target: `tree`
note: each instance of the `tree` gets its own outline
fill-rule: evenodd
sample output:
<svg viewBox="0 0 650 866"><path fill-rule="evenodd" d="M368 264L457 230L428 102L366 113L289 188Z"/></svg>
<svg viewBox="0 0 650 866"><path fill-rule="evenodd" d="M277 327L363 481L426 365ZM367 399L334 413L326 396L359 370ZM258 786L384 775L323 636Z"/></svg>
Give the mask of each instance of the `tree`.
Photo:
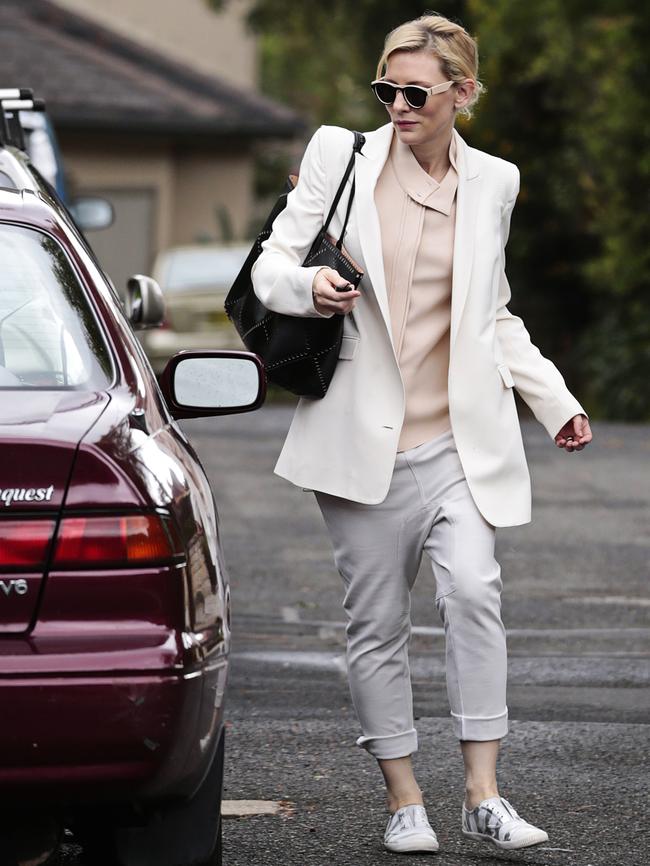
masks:
<svg viewBox="0 0 650 866"><path fill-rule="evenodd" d="M522 170L522 189L513 220L513 240L508 248L514 284L526 289L518 295L526 319L535 323L535 332L578 388L594 414L628 420L650 420L650 315L647 304L650 245L649 181L650 167L650 128L648 124L647 69L648 19L633 3L544 0L532 5L509 0L491 3L476 0L469 4L484 51L483 74L492 89L476 119L477 144L514 160Z"/></svg>
<svg viewBox="0 0 650 866"><path fill-rule="evenodd" d="M641 6L629 0L539 0L535 4L512 0L437 2L435 11L461 23L480 40L481 78L488 88L471 122L458 121L459 130L470 144L518 164L522 180L508 247L508 269L513 289L512 311L521 313L541 350L555 360L592 415L631 420L650 420L650 317L647 286L650 263L648 76L649 21ZM385 110L377 104L369 89L385 34L397 24L424 13L428 6L411 0L330 0L300 4L292 0L253 0L249 22L260 35L263 91L296 107L316 125L325 123L369 130L386 121ZM205 0L218 8L228 0Z"/></svg>

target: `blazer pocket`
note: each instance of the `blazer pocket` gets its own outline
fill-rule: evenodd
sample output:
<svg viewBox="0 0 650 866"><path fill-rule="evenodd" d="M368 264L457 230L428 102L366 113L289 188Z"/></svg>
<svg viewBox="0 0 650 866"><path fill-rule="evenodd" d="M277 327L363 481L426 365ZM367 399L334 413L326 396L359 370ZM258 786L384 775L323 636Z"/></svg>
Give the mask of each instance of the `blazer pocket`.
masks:
<svg viewBox="0 0 650 866"><path fill-rule="evenodd" d="M510 370L506 364L498 364L498 370L500 374L504 384L508 388L513 388L515 383Z"/></svg>
<svg viewBox="0 0 650 866"><path fill-rule="evenodd" d="M352 360L356 353L360 338L351 336L343 335L340 351L338 356L339 360Z"/></svg>

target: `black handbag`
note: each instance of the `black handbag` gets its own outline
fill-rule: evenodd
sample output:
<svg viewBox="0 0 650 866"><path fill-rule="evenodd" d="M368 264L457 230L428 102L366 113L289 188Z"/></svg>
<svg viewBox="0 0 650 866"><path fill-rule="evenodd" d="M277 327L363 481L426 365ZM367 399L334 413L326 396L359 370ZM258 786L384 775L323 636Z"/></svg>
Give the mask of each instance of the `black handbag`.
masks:
<svg viewBox="0 0 650 866"><path fill-rule="evenodd" d="M274 312L266 308L254 292L251 277L251 270L261 251L262 244L271 234L273 221L286 206L287 196L298 179L290 175L284 191L279 197L226 298L224 305L226 313L238 332L247 349L257 354L264 362L268 380L297 395L317 399L325 396L334 373L343 336L344 315L336 314L328 318L293 316ZM365 138L361 133L355 132L353 151L327 217L304 261L303 266L323 265L336 269L340 275L357 288L364 273L343 249L343 238L346 230L355 191L355 183L353 178L343 227L338 242L328 235L327 230L342 195L346 183L354 167L355 155L364 146Z"/></svg>

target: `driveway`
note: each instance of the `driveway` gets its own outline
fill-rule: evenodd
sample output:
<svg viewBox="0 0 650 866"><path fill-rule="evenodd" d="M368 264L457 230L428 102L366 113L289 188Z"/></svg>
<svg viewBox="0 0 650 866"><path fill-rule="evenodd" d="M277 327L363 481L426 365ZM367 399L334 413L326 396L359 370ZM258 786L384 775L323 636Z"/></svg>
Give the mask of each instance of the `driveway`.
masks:
<svg viewBox="0 0 650 866"><path fill-rule="evenodd" d="M595 443L577 455L559 451L536 421L522 424L534 491L533 521L526 526L498 530L496 546L504 583L503 614L508 631L510 732L503 742L499 766L500 789L527 818L548 830L550 843L521 853L499 854L462 838L459 823L463 787L461 754L451 733L444 677L444 643L433 601L433 577L424 563L413 593L412 675L420 749L414 760L432 824L440 837L439 866L487 866L502 862L556 866L642 866L650 862L643 808L647 804L650 634L647 583L650 560L650 426L595 423ZM271 473L292 413L288 407L267 406L258 413L184 424L211 478L219 507L233 594L234 642L227 710L227 767L225 785L224 863L228 866L377 866L396 862L380 845L386 820L380 774L373 759L354 745L358 730L346 683L340 580L332 565L329 543L312 494L300 491ZM70 845L65 863L77 863L77 849ZM401 856L400 863L421 861L425 858Z"/></svg>

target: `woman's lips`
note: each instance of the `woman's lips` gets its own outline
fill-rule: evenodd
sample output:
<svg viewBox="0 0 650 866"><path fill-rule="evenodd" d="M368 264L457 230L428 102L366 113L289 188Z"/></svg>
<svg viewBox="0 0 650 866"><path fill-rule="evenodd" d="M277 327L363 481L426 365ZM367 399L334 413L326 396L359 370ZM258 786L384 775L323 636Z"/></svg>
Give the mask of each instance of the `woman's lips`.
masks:
<svg viewBox="0 0 650 866"><path fill-rule="evenodd" d="M416 125L416 121L396 121L396 123L399 127L406 128Z"/></svg>

